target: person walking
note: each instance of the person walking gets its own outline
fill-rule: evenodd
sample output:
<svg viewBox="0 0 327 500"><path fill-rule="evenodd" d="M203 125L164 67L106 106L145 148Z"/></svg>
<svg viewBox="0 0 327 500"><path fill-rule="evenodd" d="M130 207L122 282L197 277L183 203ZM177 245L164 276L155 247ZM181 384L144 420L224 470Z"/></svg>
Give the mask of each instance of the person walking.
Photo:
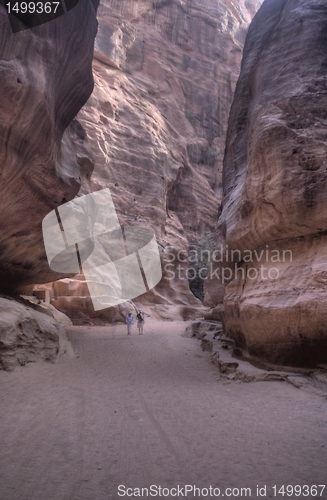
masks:
<svg viewBox="0 0 327 500"><path fill-rule="evenodd" d="M143 326L145 322L144 317L144 313L142 311L138 311L136 318L137 318L137 326L139 331L139 335L143 335Z"/></svg>
<svg viewBox="0 0 327 500"><path fill-rule="evenodd" d="M127 317L126 316L127 332L128 335L131 334L132 326L134 322L134 319L132 313L129 313Z"/></svg>

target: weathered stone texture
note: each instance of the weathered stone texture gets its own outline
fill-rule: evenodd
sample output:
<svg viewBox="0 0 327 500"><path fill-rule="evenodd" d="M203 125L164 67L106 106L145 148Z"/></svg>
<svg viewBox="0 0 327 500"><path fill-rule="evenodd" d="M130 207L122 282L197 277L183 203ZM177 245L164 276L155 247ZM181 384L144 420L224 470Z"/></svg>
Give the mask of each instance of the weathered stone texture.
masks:
<svg viewBox="0 0 327 500"><path fill-rule="evenodd" d="M0 226L0 292L17 295L25 285L58 279L58 274L51 271L45 254L41 226L44 216L61 204L75 197L83 182L87 183L93 168L93 158L86 141L85 132L75 117L93 90L92 62L94 41L97 28L96 11L97 1L80 0L77 6L65 15L35 28L13 33L2 0L0 4ZM17 365L41 359L55 361L59 356L61 339L64 335L63 328L55 319L12 300L0 299L0 367L10 371Z"/></svg>
<svg viewBox="0 0 327 500"><path fill-rule="evenodd" d="M0 368L9 371L13 370L19 365L23 366L30 362L41 360L45 361L56 362L61 354L67 349L67 341L63 326L53 317L50 309L44 312L40 312L23 303L19 303L14 300L9 300L5 298L0 298Z"/></svg>
<svg viewBox="0 0 327 500"><path fill-rule="evenodd" d="M168 263L170 247L175 255L181 250L187 257L190 244L215 231L221 192L221 173L229 110L239 70L244 40L248 25L260 1L249 2L172 0L164 1L104 0L99 7L99 31L96 39L94 67L95 89L90 99L78 116L88 134L95 159L95 169L91 179L93 191L109 186L122 225L148 225L155 229L161 250L163 266ZM164 269L164 277L159 286L138 300L142 305L163 304L162 317L171 317L173 305L178 306L182 317L182 311L193 307L195 316L199 315L200 302L191 294L185 274L186 264L176 260L175 264L167 268L177 274L176 265L181 264L183 279L166 280L173 275ZM55 303L67 312L70 304L77 303L66 289L67 299L59 295ZM80 297L84 296L81 284Z"/></svg>
<svg viewBox="0 0 327 500"><path fill-rule="evenodd" d="M94 38L97 30L96 11L97 1L81 0L71 11L55 20L25 31L13 33L4 7L0 4L0 222L0 290L11 294L24 284L54 280L58 275L50 271L44 249L41 227L43 217L60 204L73 198L78 193L83 179L90 175L93 167L92 156L85 143L85 135L80 125L73 119L87 100L93 89L92 64Z"/></svg>
<svg viewBox="0 0 327 500"><path fill-rule="evenodd" d="M241 73L230 115L223 175L223 208L219 223L220 242L230 250L240 250L242 260L237 279L232 280L226 287L224 301L224 324L229 335L233 337L241 348L254 356L267 358L275 363L309 365L327 360L327 269L326 246L327 216L327 31L327 6L325 0L265 0L250 27L245 47ZM247 249L260 255L264 250L262 261L254 255L252 263L244 258ZM264 276L259 270L262 264L266 269ZM267 248L270 252L267 263L265 257ZM279 252L279 262L276 253L272 256L272 249Z"/></svg>

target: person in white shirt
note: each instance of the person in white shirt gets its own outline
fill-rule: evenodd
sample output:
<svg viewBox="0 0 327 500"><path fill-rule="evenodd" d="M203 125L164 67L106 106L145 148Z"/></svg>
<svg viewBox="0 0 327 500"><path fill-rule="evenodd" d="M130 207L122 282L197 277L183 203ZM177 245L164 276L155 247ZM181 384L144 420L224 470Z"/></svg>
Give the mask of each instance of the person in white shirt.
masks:
<svg viewBox="0 0 327 500"><path fill-rule="evenodd" d="M133 322L134 324L134 319L132 313L129 313L127 317L126 316L127 332L128 335L131 334L132 328Z"/></svg>

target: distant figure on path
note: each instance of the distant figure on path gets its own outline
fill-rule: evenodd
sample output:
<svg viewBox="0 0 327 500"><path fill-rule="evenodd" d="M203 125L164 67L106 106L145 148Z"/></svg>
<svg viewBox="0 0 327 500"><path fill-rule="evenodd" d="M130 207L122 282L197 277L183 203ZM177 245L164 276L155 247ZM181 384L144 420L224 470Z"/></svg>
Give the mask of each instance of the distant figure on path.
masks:
<svg viewBox="0 0 327 500"><path fill-rule="evenodd" d="M137 318L137 326L139 331L139 335L143 335L143 326L145 322L144 317L144 313L142 311L138 311L136 318Z"/></svg>
<svg viewBox="0 0 327 500"><path fill-rule="evenodd" d="M127 332L128 335L131 334L132 326L134 322L134 319L132 313L129 313L127 317L126 316Z"/></svg>

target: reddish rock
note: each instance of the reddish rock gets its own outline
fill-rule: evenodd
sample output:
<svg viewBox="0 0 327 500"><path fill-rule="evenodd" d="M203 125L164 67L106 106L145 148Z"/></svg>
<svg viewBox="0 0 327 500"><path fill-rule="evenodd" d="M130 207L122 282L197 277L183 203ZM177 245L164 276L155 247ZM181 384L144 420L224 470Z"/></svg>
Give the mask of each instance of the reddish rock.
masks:
<svg viewBox="0 0 327 500"><path fill-rule="evenodd" d="M49 269L44 249L41 227L42 218L55 207L73 198L79 191L82 179L90 175L93 165L91 151L85 146L85 133L80 125L74 118L93 90L92 66L93 46L97 28L96 13L97 1L80 0L76 7L66 14L52 21L31 29L13 33L4 7L0 4L0 221L0 290L12 294L23 285L47 281L59 277Z"/></svg>
<svg viewBox="0 0 327 500"><path fill-rule="evenodd" d="M227 332L245 352L280 364L313 365L327 360L327 330L326 317L327 267L326 250L327 208L326 188L327 180L327 129L326 125L327 93L326 39L327 7L325 0L265 0L250 27L245 47L240 78L238 82L230 116L223 176L223 208L219 223L219 240L227 251L236 253L221 265L232 269L234 278L227 283L224 299L224 322ZM235 264L238 260L238 271L235 279ZM262 275L261 266L266 269Z"/></svg>
<svg viewBox="0 0 327 500"><path fill-rule="evenodd" d="M261 1L237 2L226 0L214 2L172 0L166 1L104 0L99 7L99 31L96 39L94 66L95 90L78 117L87 132L95 159L95 168L91 180L92 190L110 187L121 224L150 226L155 230L161 253L163 266L163 280L154 290L137 299L142 305L163 307L159 317L186 317L202 315L201 304L190 291L186 271L194 264L186 262L190 246L200 247L206 245L215 231L221 194L221 177L222 161L229 111L239 70L244 40L248 25ZM68 313L72 303L79 300L59 293L56 304ZM112 309L100 314L104 321L116 313ZM90 301L87 309L92 318L92 307ZM85 311L85 297L81 290L83 305ZM93 314L93 320L100 317ZM172 305L177 307L173 313Z"/></svg>

